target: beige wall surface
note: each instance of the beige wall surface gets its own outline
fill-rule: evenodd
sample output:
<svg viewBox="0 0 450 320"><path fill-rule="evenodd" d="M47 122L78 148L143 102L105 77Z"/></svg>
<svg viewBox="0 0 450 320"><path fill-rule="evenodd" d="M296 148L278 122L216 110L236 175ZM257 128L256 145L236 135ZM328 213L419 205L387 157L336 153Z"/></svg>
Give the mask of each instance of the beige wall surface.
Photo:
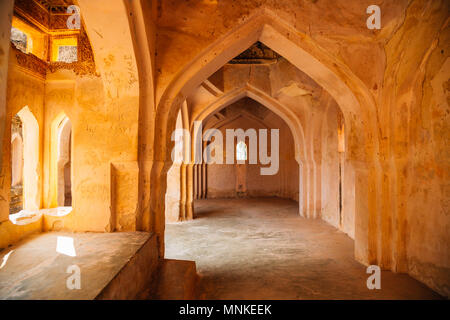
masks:
<svg viewBox="0 0 450 320"><path fill-rule="evenodd" d="M244 98L255 100L283 120L267 123L267 127L284 129L283 142L292 139L288 149L283 149L279 174L269 177L255 176L258 166L236 167L212 167L207 170L209 196L232 196L243 180L249 196L274 195L299 200L299 215L308 218L321 218L342 230L355 240L355 258L365 264L376 264L386 269L410 274L445 296L450 292L449 144L449 50L448 1L385 1L379 5L383 16L381 30L369 30L366 25L366 1L323 0L294 3L290 0L264 1L246 0L231 6L229 1L135 1L79 0L84 26L90 41L97 71L85 75L75 68L34 72L41 65L30 55L20 54L10 47L7 37L0 41L0 129L2 160L0 179L0 248L12 243L31 232L63 227L75 231L110 232L116 230L155 231L160 255L164 254L165 205L171 206L181 220L193 218L193 190L199 190L192 159L172 170L172 178L166 174L172 166L170 155L173 144L170 138L181 110L181 127L192 133L193 124ZM64 114L72 121L72 181L73 211L65 217L48 217L25 226L18 226L9 221L8 212L11 175L11 117L27 106L36 119L39 129L38 164L35 175L38 207L44 209L56 206L52 158L55 152L52 130L55 119ZM284 57L270 64L252 65L232 65L227 62L258 41ZM0 30L9 31L12 1L2 1ZM337 114L342 115L345 131L345 151L337 152ZM337 163L341 163L343 211L337 216L338 182ZM180 180L180 187L166 204L167 186ZM237 119L232 127L249 125Z"/></svg>

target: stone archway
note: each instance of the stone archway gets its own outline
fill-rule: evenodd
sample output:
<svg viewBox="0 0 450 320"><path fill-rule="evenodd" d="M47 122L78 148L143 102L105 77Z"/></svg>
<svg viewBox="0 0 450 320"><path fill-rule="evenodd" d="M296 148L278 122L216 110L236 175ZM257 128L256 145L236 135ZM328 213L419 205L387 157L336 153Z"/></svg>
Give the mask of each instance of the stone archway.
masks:
<svg viewBox="0 0 450 320"><path fill-rule="evenodd" d="M296 116L292 111L281 103L264 92L248 84L247 83L246 87L233 90L223 95L196 114L190 122L191 124L190 130L193 141L197 141L196 133L193 126L194 121L204 121L212 114L247 96L264 106L277 115L286 123L292 134L294 141L295 159L299 165L300 175L299 184L299 190L305 192L300 194L299 205L299 212L302 216L306 216L306 209L309 204L315 201L307 199L315 195L306 193L310 189L311 181L308 174L307 153L303 127ZM194 155L198 153L196 149L196 144L192 143L192 149ZM188 193L190 193L192 187L187 180L187 185ZM192 208L192 204L188 202L187 205Z"/></svg>
<svg viewBox="0 0 450 320"><path fill-rule="evenodd" d="M192 90L228 61L258 40L277 52L323 87L336 101L343 112L347 130L346 144L349 148L347 155L355 172L354 181L356 196L355 209L358 213L355 236L355 254L357 259L365 263L377 260L375 235L376 199L379 192L377 185L379 173L374 156L378 143L375 121L375 107L372 97L362 82L343 64L323 50L306 35L300 33L265 9L248 19L244 24L233 30L210 46L180 72L174 78L161 97L158 104L155 131L159 136L154 145L155 157L152 174L151 183L159 186L151 189L151 213L156 216L155 221L165 221L161 216L164 211L163 197L165 193L165 175L170 165L169 151L172 145L168 138L175 125L175 118L181 104ZM164 225L155 225L155 231L163 235ZM163 239L159 250L163 251ZM311 167L302 169L311 172ZM314 173L308 172L313 177Z"/></svg>
<svg viewBox="0 0 450 320"><path fill-rule="evenodd" d="M49 195L48 202L50 208L64 206L65 198L66 180L67 174L65 169L67 164L71 162L71 154L73 150L71 150L72 128L71 121L64 112L59 113L51 123L50 134L50 165L49 188ZM71 177L70 168L69 170L69 177ZM71 191L70 193L70 199L71 197Z"/></svg>
<svg viewBox="0 0 450 320"><path fill-rule="evenodd" d="M22 137L23 135L23 152L24 156L23 167L23 207L25 210L34 211L40 209L40 201L38 181L39 181L38 174L39 166L38 168L39 160L39 125L35 117L28 107L26 106L17 113L22 122L23 127Z"/></svg>
<svg viewBox="0 0 450 320"><path fill-rule="evenodd" d="M11 186L15 186L22 183L23 179L23 141L22 136L18 133L13 133L11 140L11 167L12 171L11 178Z"/></svg>
<svg viewBox="0 0 450 320"><path fill-rule="evenodd" d="M72 125L69 118L65 117L60 123L58 127L57 138L57 199L58 207L65 206L71 206L71 180L72 172L71 174L72 163L71 159L72 155Z"/></svg>

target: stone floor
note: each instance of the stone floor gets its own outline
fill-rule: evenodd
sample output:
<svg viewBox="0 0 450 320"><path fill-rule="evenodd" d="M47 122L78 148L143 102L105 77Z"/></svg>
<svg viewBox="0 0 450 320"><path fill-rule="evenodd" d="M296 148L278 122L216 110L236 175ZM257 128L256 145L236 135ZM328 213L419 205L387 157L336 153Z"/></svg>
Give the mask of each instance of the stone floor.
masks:
<svg viewBox="0 0 450 320"><path fill-rule="evenodd" d="M199 293L201 299L440 299L438 295L419 282L407 275L383 271L381 278L381 290L369 290L366 286L366 267L353 259L354 240L321 220L312 220L304 219L297 215L298 207L296 202L279 199L227 199L225 200L206 200L196 201L195 208L197 219L191 221L166 225L166 258L190 260L196 261L198 272L200 276Z"/></svg>

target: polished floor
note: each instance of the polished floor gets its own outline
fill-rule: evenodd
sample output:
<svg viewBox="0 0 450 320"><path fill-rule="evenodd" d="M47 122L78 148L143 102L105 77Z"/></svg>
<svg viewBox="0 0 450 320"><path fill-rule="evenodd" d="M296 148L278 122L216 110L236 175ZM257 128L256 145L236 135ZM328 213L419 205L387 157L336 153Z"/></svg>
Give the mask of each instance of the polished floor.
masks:
<svg viewBox="0 0 450 320"><path fill-rule="evenodd" d="M369 290L366 285L367 278L366 267L353 259L354 240L321 220L304 219L297 215L298 204L294 201L272 198L262 199L225 199L196 201L195 210L197 218L191 221L166 225L166 258L174 259L195 260L200 278L198 289L200 299L439 299L440 297L426 286L407 275L383 271L381 277L381 290Z"/></svg>

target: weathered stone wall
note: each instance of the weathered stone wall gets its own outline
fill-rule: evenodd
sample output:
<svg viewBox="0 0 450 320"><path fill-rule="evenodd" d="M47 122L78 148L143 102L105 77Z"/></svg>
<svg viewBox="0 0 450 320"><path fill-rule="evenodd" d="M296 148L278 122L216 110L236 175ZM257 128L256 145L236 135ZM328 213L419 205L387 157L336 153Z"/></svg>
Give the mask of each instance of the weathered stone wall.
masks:
<svg viewBox="0 0 450 320"><path fill-rule="evenodd" d="M263 121L259 121L246 117L245 113L240 116L235 114L222 120L226 124L220 127L214 126L212 128L220 130L224 138L224 164L211 164L207 165L207 198L260 197L274 197L289 198L298 201L298 189L299 185L298 178L298 164L295 159L294 143L291 132L283 120L268 109ZM259 155L257 155L258 164L225 164L226 156L226 129L242 129L245 131L249 129L254 129L257 133L261 129L267 130L267 137L268 153L271 149L271 129L279 129L279 169L277 173L273 175L261 175L260 169L270 165L261 165ZM242 100L229 107L241 108L246 111L246 103L249 100ZM247 141L247 154L249 160L250 158L250 148L249 141ZM259 145L260 137L258 133L257 137ZM238 184L242 184L242 189L241 191Z"/></svg>
<svg viewBox="0 0 450 320"><path fill-rule="evenodd" d="M448 21L449 3L437 1L413 1L407 9L402 25L393 36L384 43L386 55L386 67L384 75L384 86L380 113L382 117L381 129L386 137L386 152L385 177L390 183L391 192L390 197L393 220L385 223L391 223L392 236L403 239L395 244L405 250L401 257L392 256L394 260L398 259L398 270L407 271L412 275L443 295L450 296L450 238L449 175L450 163L448 142L450 133L449 122L450 32Z"/></svg>
<svg viewBox="0 0 450 320"><path fill-rule="evenodd" d="M299 210L303 217L321 217L336 226L336 204L329 206L328 199L335 199L336 153L331 152L336 144L333 112L325 108L334 101L342 113L345 125L344 180L344 210L341 228L355 239L355 257L364 264L377 264L386 269L409 273L443 295L449 296L450 253L449 246L449 121L449 50L448 1L405 0L381 2L382 30L369 30L366 26L368 1L328 0L294 2L290 0L199 1L100 1L79 0L86 31L91 43L98 75L76 75L72 70L59 70L47 76L37 60L11 53L8 86L5 128L9 128L10 117L27 105L38 121L41 140L38 171L41 207L51 206L53 195L49 176L51 171L51 121L63 112L71 119L73 127L73 212L63 219L66 227L81 231L146 230L156 231L161 256L164 250L164 209L168 170L172 164L170 158L170 138L180 108L187 102L183 127L190 129L191 122L207 113L246 96L265 104L289 125L295 145L295 160L300 164L299 183L290 182L285 191L299 185ZM3 164L0 179L0 245L6 245L42 227L41 222L12 230L8 221L10 134L5 130L2 149ZM285 58L274 65L257 67L224 67L219 79L210 78L229 61L259 40ZM192 205L192 167L180 167L180 180L191 181L180 192L181 203ZM0 51L0 64L2 79L6 69ZM2 127L2 101L0 101L0 132ZM255 186L270 184L255 180ZM222 75L223 86L216 84Z"/></svg>
<svg viewBox="0 0 450 320"><path fill-rule="evenodd" d="M23 226L14 225L8 220L10 166L3 166L2 170L1 201L0 248L10 244L32 232L65 228L74 231L121 231L136 230L138 199L138 179L139 175L137 159L138 111L139 106L138 81L134 54L127 54L125 48L132 50L133 46L129 34L118 31L121 27L129 28L127 14L123 15L123 3L117 7L109 6L111 16L117 14L124 23L116 23L114 31L105 21L100 23L104 28L96 29L97 43L102 49L97 49L95 58L99 72L64 68L49 69L47 63L33 56L20 53L11 48L10 68L8 76L7 115L6 128L10 128L11 117L26 105L36 118L39 126L39 160L37 176L37 182L39 202L36 209L53 207L57 205L57 181L54 170L56 148L55 125L65 114L72 123L72 181L73 211L65 217L49 217L44 227L43 221L37 213L38 220ZM2 153L4 163L10 163L10 131L6 130ZM99 22L94 15L102 10L92 10L93 16L86 14L86 18ZM117 33L129 41L128 45L124 44L116 37ZM112 47L111 42L125 45ZM108 45L99 45L101 41L106 41Z"/></svg>
<svg viewBox="0 0 450 320"><path fill-rule="evenodd" d="M338 147L338 113L339 111L336 106L328 109L324 119L322 129L322 179L321 183L322 187L322 203L321 218L339 229L341 221L340 219L339 196L339 184L340 180L339 171L339 156L340 158Z"/></svg>
<svg viewBox="0 0 450 320"><path fill-rule="evenodd" d="M45 84L40 75L22 67L18 63L15 49L10 48L10 55L6 101L6 128L3 139L2 150L3 165L1 170L0 197L0 239L0 248L13 243L33 232L37 232L41 231L41 222L33 222L26 226L20 227L13 225L9 220L10 193L11 179L11 121L13 116L26 107L31 113L36 120L39 127L39 137L42 139L44 132L44 92ZM26 183L32 184L34 199L28 199L33 202L33 207L40 207L42 199L42 172L43 154L42 145L37 156L37 171L30 176L26 177L27 172L24 172L24 179L28 179ZM30 150L24 150L24 155L30 154Z"/></svg>
<svg viewBox="0 0 450 320"><path fill-rule="evenodd" d="M11 25L13 14L13 9L14 1L12 0L1 1L0 8L0 35L1 33L0 42L0 149L4 148L3 147L3 143L4 133L6 126L6 101L7 83L7 79L9 60L10 36ZM3 158L1 156L0 161L0 169L1 171L3 161L2 163Z"/></svg>
<svg viewBox="0 0 450 320"><path fill-rule="evenodd" d="M392 1L380 3L382 18L382 30L369 30L366 25L368 3L361 1L310 1L294 4L290 1L267 1L262 4L257 1L248 0L233 4L225 1L190 3L159 2L157 23L156 98L160 108L166 108L167 95L188 95L195 82L214 73L217 61L243 44L244 39L259 38L244 27L259 15L267 18L267 26L275 25L279 20L296 30L285 37L293 39L298 31L303 41L298 45L310 53L348 85L361 109L350 109L351 100L338 83L331 84L329 75L315 76L312 61L307 72L335 98L345 118L346 148L344 166L344 187L344 207L353 212L343 226L354 224L355 252L357 259L366 264L377 264L387 269L408 272L441 293L448 296L449 262L447 193L448 169L448 147L445 143L448 133L446 112L448 108L447 88L448 70L446 62L448 58L448 1ZM318 186L318 178L311 172L320 172L321 151L317 148L312 155L307 155L303 176L309 183L304 185L309 190ZM307 147L317 146L315 130L320 128L314 118L300 112L298 116L304 127ZM275 50L285 57L290 55L292 47L287 40ZM322 198L315 196L309 199L309 205L323 203ZM282 103L296 105L292 97L284 97ZM278 43L272 38L264 38L265 44ZM299 66L292 55L288 60ZM252 30L256 31L259 24L255 22ZM239 35L232 33L242 26ZM350 235L354 232L350 226L347 231Z"/></svg>

